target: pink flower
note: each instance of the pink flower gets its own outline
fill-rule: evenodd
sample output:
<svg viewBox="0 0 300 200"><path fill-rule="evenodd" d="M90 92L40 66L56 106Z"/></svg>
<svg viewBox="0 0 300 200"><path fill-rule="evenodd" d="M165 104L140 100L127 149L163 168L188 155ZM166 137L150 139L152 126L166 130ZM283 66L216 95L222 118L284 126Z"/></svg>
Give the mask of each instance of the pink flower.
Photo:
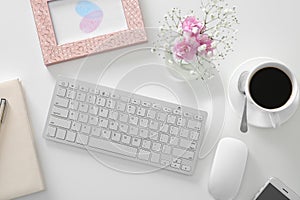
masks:
<svg viewBox="0 0 300 200"><path fill-rule="evenodd" d="M206 34L202 34L197 37L196 38L196 39L199 44L199 46L206 45L206 49L204 49L204 53L212 52L214 49L214 47L212 45L213 40Z"/></svg>
<svg viewBox="0 0 300 200"><path fill-rule="evenodd" d="M205 29L205 28L202 22L198 21L194 16L190 16L186 17L184 21L182 23L182 27L183 31L188 33L192 35L196 35L200 34L201 31Z"/></svg>
<svg viewBox="0 0 300 200"><path fill-rule="evenodd" d="M196 55L199 45L197 42L193 42L192 40L188 40L184 38L183 40L179 40L174 46L173 48L173 52L177 59L182 59L188 62L189 61L193 60Z"/></svg>

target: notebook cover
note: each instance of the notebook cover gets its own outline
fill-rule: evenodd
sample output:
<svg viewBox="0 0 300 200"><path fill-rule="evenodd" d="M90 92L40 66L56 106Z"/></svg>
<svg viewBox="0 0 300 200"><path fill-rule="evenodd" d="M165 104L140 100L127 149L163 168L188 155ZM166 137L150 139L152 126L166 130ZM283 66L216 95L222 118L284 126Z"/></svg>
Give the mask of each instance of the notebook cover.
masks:
<svg viewBox="0 0 300 200"><path fill-rule="evenodd" d="M0 200L11 199L43 190L44 186L40 169L34 145L34 141L27 113L26 105L21 86L19 80L12 80L6 82L0 83L0 97L8 100L4 119L0 131Z"/></svg>

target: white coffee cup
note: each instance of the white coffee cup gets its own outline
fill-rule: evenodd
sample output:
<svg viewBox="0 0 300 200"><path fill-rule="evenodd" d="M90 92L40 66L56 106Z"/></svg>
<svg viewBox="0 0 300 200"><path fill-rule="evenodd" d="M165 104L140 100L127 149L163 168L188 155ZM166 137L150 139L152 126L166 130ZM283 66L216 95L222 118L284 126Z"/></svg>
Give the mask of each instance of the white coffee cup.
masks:
<svg viewBox="0 0 300 200"><path fill-rule="evenodd" d="M297 99L298 90L298 84L295 76L289 68L285 65L281 63L277 62L264 62L252 68L251 72L250 70L246 82L246 89L245 87L246 96L249 102L253 104L258 109L262 111L267 113L269 117L273 128L277 127L281 124L280 113L284 111L290 107ZM289 78L291 82L292 86L292 91L290 97L286 102L285 104L279 107L273 109L269 109L261 106L256 103L253 99L251 95L250 88L250 84L253 77L259 70L269 67L271 67L279 69L285 73Z"/></svg>

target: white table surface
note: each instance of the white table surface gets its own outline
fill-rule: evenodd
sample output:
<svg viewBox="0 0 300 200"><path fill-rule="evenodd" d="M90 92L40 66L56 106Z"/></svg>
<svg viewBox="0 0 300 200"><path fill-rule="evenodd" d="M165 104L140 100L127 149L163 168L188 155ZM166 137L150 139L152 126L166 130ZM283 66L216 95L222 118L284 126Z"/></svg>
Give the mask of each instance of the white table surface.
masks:
<svg viewBox="0 0 300 200"><path fill-rule="evenodd" d="M161 170L155 173L136 175L117 172L98 163L84 151L46 141L42 136L45 121L56 78L60 74L72 77L76 76L83 59L66 62L46 68L43 63L38 39L29 0L19 0L15 1L3 1L1 6L0 19L1 34L0 41L0 82L18 77L22 80L37 149L46 186L46 190L20 199L52 200L81 199L174 199L203 199L208 200L213 199L210 195L207 188L208 178L214 153L199 162L194 176L188 177ZM235 1L234 4L238 6L240 22L238 40L235 46L235 52L229 55L220 68L220 72L226 91L230 76L236 67L245 60L253 57L262 56L274 57L288 64L293 70L300 82L300 71L298 50L300 43L300 26L298 25L300 1L292 0L281 1L263 0L254 0L250 1ZM222 131L224 136L239 138L248 145L250 154L244 178L239 195L236 199L243 200L253 199L251 198L270 176L277 176L293 189L300 195L300 160L299 156L300 148L300 136L299 127L300 113L299 109L289 121L277 129L263 129L251 127L248 135L241 135L239 131L239 118L226 101L226 120ZM170 1L148 0L141 0L140 3L146 27L158 27L158 21L174 6L184 9L199 8L199 1L191 0L174 0ZM116 51L96 55L91 57L91 63L100 61L106 64L122 51ZM103 70L101 67L87 67L86 75ZM128 162L113 158L106 157L105 159L112 163L121 163L127 166Z"/></svg>

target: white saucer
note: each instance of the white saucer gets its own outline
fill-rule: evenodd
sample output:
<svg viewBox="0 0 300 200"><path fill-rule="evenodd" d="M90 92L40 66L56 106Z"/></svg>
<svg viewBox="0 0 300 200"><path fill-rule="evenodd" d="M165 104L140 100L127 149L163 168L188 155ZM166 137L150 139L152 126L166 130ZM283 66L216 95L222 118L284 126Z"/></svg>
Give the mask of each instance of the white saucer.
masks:
<svg viewBox="0 0 300 200"><path fill-rule="evenodd" d="M280 61L271 58L263 57L256 58L250 59L240 65L234 72L230 79L228 91L228 96L230 104L233 110L241 117L242 115L244 103L244 97L238 90L238 81L240 74L244 71L250 71L252 67L256 66L263 62L273 61L280 62ZM248 111L247 109L248 124L254 126L264 128L273 128L268 114L256 108L253 104L248 102ZM299 103L299 92L298 92L296 101L287 109L279 113L280 120L280 124L284 123L294 114L298 107Z"/></svg>

